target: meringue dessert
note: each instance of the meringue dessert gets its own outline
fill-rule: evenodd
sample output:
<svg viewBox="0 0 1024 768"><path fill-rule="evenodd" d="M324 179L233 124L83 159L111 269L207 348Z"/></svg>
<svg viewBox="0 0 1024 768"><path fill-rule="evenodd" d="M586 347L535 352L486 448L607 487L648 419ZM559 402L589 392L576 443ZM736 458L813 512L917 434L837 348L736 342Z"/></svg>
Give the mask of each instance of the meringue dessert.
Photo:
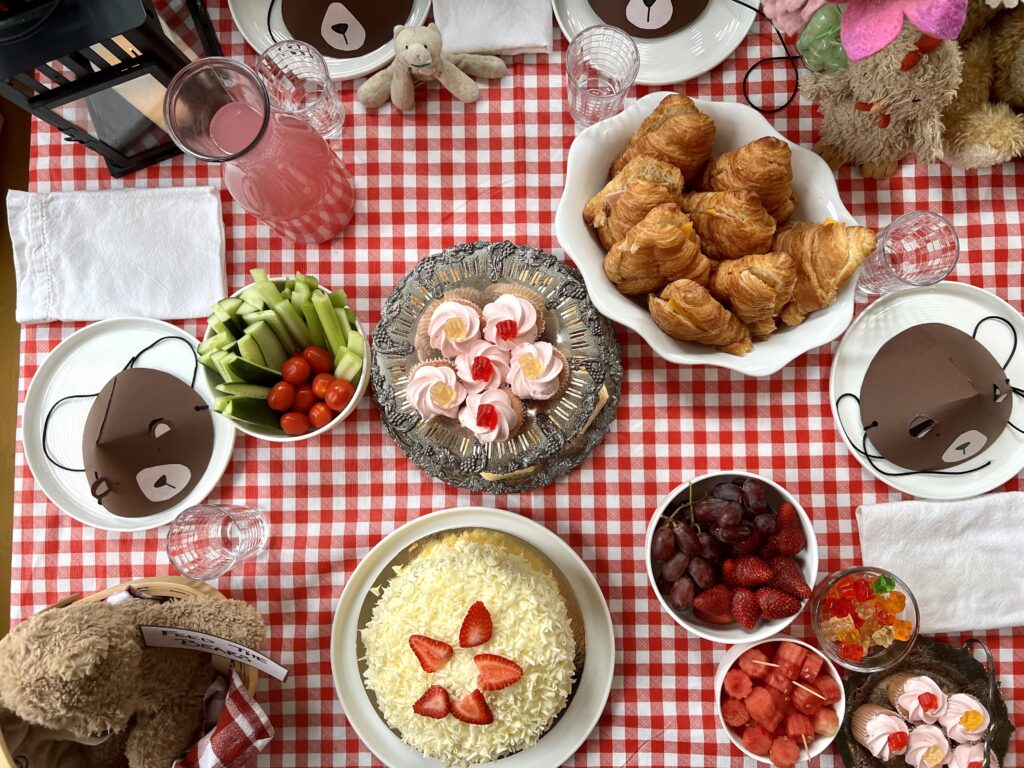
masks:
<svg viewBox="0 0 1024 768"><path fill-rule="evenodd" d="M480 443L489 443L507 440L517 434L523 420L523 408L520 399L508 389L500 389L485 391L467 396L465 405L458 413L459 423L471 432Z"/></svg>
<svg viewBox="0 0 1024 768"><path fill-rule="evenodd" d="M518 344L512 349L510 357L510 366L507 380L513 392L522 399L544 401L552 399L563 394L568 388L571 378L567 364L563 355L548 342L539 342Z"/></svg>
<svg viewBox="0 0 1024 768"><path fill-rule="evenodd" d="M917 726L910 732L909 741L905 758L906 763L914 768L938 768L946 763L950 750L949 742L939 727L926 724Z"/></svg>
<svg viewBox="0 0 1024 768"><path fill-rule="evenodd" d="M914 724L921 723L930 725L937 722L946 709L947 697L931 677L921 675L917 676L905 672L894 675L889 681L887 691L890 703L909 721Z"/></svg>
<svg viewBox="0 0 1024 768"><path fill-rule="evenodd" d="M537 340L543 331L543 318L534 303L522 297L507 293L499 296L493 301L483 307L483 316L486 323L483 334L486 340L506 350L510 350L518 344Z"/></svg>
<svg viewBox="0 0 1024 768"><path fill-rule="evenodd" d="M854 739L877 759L886 762L892 757L906 753L909 741L909 729L905 721L897 713L878 705L868 703L859 707L853 714L852 731Z"/></svg>
<svg viewBox="0 0 1024 768"><path fill-rule="evenodd" d="M457 418L459 406L466 400L467 392L456 376L456 370L447 361L429 361L415 366L410 372L406 389L406 397L410 406L417 411L425 421L440 416L451 418Z"/></svg>
<svg viewBox="0 0 1024 768"><path fill-rule="evenodd" d="M939 723L945 730L950 739L959 743L964 743L980 741L989 727L991 720L987 709L973 696L963 693L959 693L948 697L945 711L939 718Z"/></svg>

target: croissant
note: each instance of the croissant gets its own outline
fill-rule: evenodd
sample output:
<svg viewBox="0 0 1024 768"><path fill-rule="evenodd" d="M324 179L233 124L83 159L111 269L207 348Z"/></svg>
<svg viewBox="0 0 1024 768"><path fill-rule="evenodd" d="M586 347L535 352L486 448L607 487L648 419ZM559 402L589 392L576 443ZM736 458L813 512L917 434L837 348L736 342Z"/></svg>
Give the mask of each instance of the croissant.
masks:
<svg viewBox="0 0 1024 768"><path fill-rule="evenodd" d="M703 285L707 285L712 263L700 250L700 241L688 216L672 203L654 207L642 221L629 230L624 239L613 246L604 260L604 272L624 295L643 294L658 290L674 280L689 278Z"/></svg>
<svg viewBox="0 0 1024 768"><path fill-rule="evenodd" d="M791 302L782 310L781 319L788 325L798 325L812 312L835 303L839 291L853 275L876 246L876 235L872 230L829 220L822 224L802 222L788 225L777 232L773 242L773 250L787 252L792 256L797 268L797 279Z"/></svg>
<svg viewBox="0 0 1024 768"><path fill-rule="evenodd" d="M714 346L728 353L743 356L753 348L750 331L739 319L721 304L701 285L691 280L683 279L672 282L661 291L660 295L650 294L648 298L648 306L654 320L663 331L674 338Z"/></svg>
<svg viewBox="0 0 1024 768"><path fill-rule="evenodd" d="M713 119L699 110L690 98L681 94L673 94L666 97L629 140L625 150L612 165L611 173L617 173L637 156L647 155L679 167L686 179L698 178L700 171L710 158L715 135L715 125Z"/></svg>
<svg viewBox="0 0 1024 768"><path fill-rule="evenodd" d="M764 253L771 250L771 244L776 228L776 222L763 207L755 194L749 191L728 191L724 192L694 193L683 196L681 207L693 220L705 254L712 259L735 259L754 253Z"/></svg>
<svg viewBox="0 0 1024 768"><path fill-rule="evenodd" d="M779 224L786 223L794 211L796 199L792 191L792 150L786 142L773 137L763 137L733 151L722 154L708 165L700 182L700 188L707 191L748 190L755 193L766 210Z"/></svg>
<svg viewBox="0 0 1024 768"><path fill-rule="evenodd" d="M775 319L792 297L797 277L796 266L792 258L785 252L749 255L740 259L721 262L712 274L709 286L711 294L717 299L728 304L737 317L748 326L755 340L762 340L776 330Z"/></svg>
<svg viewBox="0 0 1024 768"><path fill-rule="evenodd" d="M632 227L643 219L650 210L656 206L668 203L680 204L684 179L678 168L650 157L640 156L631 161L586 204L583 215L586 222L596 229L601 244L606 251L623 238Z"/></svg>

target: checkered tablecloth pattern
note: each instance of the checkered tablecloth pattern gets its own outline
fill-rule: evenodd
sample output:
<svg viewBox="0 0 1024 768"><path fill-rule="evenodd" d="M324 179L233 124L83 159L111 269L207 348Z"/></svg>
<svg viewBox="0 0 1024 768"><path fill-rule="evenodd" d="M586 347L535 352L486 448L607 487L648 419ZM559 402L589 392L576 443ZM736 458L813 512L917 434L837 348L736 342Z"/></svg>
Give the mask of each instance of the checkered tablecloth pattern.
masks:
<svg viewBox="0 0 1024 768"><path fill-rule="evenodd" d="M828 377L835 343L804 355L772 377L752 380L715 368L673 366L661 360L633 332L619 328L626 377L618 417L610 434L579 469L546 489L502 498L466 493L433 480L407 461L384 432L373 400L368 395L345 426L317 440L284 447L239 435L234 457L213 499L254 504L268 512L274 528L269 551L219 580L218 588L257 607L269 622L268 652L292 671L286 684L263 680L258 695L278 732L260 765L367 766L379 764L350 728L337 703L330 671L329 638L334 607L347 577L371 547L401 524L433 510L468 504L502 507L534 518L564 538L590 566L607 598L617 637L616 675L608 705L597 727L568 766L739 766L745 763L715 722L711 680L726 648L689 636L662 613L647 584L642 553L645 527L660 498L678 483L709 470L741 468L767 474L797 495L815 522L823 573L860 562L854 512L858 504L901 498L865 473L841 445L828 405ZM354 175L359 195L356 217L342 238L321 247L298 248L280 239L223 195L231 289L244 285L248 269L259 265L280 273L298 269L346 289L359 316L373 326L392 287L423 256L464 241L506 239L560 253L552 227L574 125L565 110L562 38L557 32L554 55L515 57L503 81L483 86L480 103L464 106L435 86L418 92L414 114L365 110L353 100L357 82L340 86L348 115L343 137L333 144ZM1021 307L1024 165L1017 163L969 173L937 165L906 165L889 181L865 180L847 168L840 175L839 188L850 212L869 226L882 227L902 212L925 207L951 218L962 237L963 256L953 278L987 288ZM19 446L16 467L12 613L17 622L73 591L87 593L127 579L171 573L160 532L118 535L85 527L59 512L36 487ZM220 183L220 168L179 157L119 181L111 181L100 160L37 122L31 145L31 180L35 191ZM768 29L757 21L747 42L714 71L677 88L694 97L739 101L742 76L754 61L776 53ZM988 632L1012 714L1024 727L1024 630ZM49 351L78 326L52 324L25 327L22 331L20 397ZM814 107L799 99L771 119L781 133L808 147L816 137ZM253 64L256 56L233 27L225 1L213 0L210 12L227 53ZM754 96L784 98L784 68L752 77ZM829 768L840 763L831 751L814 763ZM802 618L792 631L805 638L810 629ZM183 327L199 334L203 326L191 321Z"/></svg>

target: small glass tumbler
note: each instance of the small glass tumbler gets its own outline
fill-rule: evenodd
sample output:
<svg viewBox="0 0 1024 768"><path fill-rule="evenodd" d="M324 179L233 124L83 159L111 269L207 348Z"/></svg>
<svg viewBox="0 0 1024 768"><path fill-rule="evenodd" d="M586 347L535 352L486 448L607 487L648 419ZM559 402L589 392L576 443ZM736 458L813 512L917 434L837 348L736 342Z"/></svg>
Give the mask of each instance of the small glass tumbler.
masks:
<svg viewBox="0 0 1024 768"><path fill-rule="evenodd" d="M880 233L876 249L867 259L861 271L857 286L858 292L865 296L880 295L904 288L930 286L946 278L956 265L959 255L959 243L956 231L944 217L928 211L915 211L900 216Z"/></svg>
<svg viewBox="0 0 1024 768"><path fill-rule="evenodd" d="M569 46L566 59L569 113L578 124L588 126L612 116L622 110L626 94L636 79L639 69L639 52L633 39L623 31L611 26L597 25L581 31Z"/></svg>
<svg viewBox="0 0 1024 768"><path fill-rule="evenodd" d="M257 72L266 85L271 106L275 109L300 117L326 139L335 138L340 135L345 117L345 112L329 74L324 57L312 46L299 40L287 40L268 47L257 63Z"/></svg>
<svg viewBox="0 0 1024 768"><path fill-rule="evenodd" d="M204 581L219 577L237 564L256 555L266 547L270 534L269 523L258 508L231 505L201 504L185 510L172 522L167 533L166 548L171 564L184 576Z"/></svg>

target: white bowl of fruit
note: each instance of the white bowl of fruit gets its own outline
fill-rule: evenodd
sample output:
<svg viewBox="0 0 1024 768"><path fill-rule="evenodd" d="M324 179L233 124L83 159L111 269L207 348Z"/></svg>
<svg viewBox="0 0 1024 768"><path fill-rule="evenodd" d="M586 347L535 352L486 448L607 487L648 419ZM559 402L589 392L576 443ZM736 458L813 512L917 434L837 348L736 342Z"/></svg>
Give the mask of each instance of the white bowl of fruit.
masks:
<svg viewBox="0 0 1024 768"><path fill-rule="evenodd" d="M676 487L664 498L650 520L645 543L645 557L650 584L665 611L684 629L707 640L729 644L763 640L783 630L795 619L812 593L818 566L818 553L812 523L795 498L780 486L765 477L741 471L705 475Z"/></svg>
<svg viewBox="0 0 1024 768"><path fill-rule="evenodd" d="M724 656L715 674L715 702L719 720L735 746L752 759L781 768L789 768L819 755L831 744L839 730L845 714L846 696L836 667L813 646L793 638L781 637L773 640L733 646Z"/></svg>
<svg viewBox="0 0 1024 768"><path fill-rule="evenodd" d="M294 277L269 278L261 268L250 271L255 282L214 305L206 333L198 349L210 388L218 393L213 409L233 422L238 429L257 438L278 442L298 441L324 433L344 421L358 405L368 386L370 367L363 362L369 345L343 290L330 292L314 278L297 273Z"/></svg>

